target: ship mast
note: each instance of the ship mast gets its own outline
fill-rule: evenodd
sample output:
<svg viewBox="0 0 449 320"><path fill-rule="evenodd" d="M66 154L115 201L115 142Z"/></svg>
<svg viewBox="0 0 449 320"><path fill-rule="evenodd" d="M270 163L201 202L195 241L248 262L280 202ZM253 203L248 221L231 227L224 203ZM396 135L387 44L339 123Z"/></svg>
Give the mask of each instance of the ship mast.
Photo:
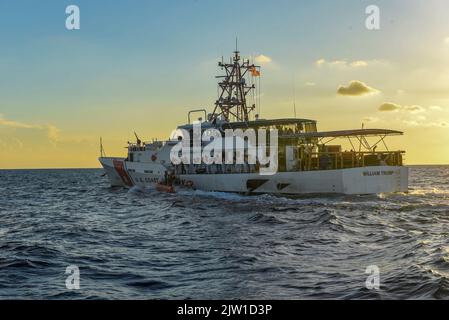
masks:
<svg viewBox="0 0 449 320"><path fill-rule="evenodd" d="M229 122L233 121L242 122L248 122L250 114L256 107L255 103L249 106L247 102L247 95L256 88L254 84L247 84L245 76L249 75L255 77L260 76L260 67L250 63L250 60L241 60L240 53L237 48L229 63L219 62L218 65L227 74L215 77L223 80L218 83L220 93L218 99L215 103L215 107L212 116L212 121L215 121L220 115L222 120Z"/></svg>

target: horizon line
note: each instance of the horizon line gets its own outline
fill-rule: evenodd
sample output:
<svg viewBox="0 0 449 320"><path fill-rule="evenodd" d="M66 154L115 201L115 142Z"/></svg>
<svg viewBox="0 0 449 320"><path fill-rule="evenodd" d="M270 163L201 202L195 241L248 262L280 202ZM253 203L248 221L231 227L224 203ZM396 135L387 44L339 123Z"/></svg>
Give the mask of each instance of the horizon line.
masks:
<svg viewBox="0 0 449 320"><path fill-rule="evenodd" d="M0 171L14 171L41 170L87 170L104 169L100 166L98 167L67 167L53 168L49 167L37 168L0 168ZM449 163L445 164L412 164L404 165L404 167L423 166L449 166Z"/></svg>

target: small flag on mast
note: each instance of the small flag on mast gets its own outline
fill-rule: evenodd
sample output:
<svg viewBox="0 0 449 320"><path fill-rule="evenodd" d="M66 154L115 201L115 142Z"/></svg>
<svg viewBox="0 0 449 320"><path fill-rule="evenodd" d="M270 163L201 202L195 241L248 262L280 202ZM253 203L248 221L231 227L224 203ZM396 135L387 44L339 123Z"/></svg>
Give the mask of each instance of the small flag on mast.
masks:
<svg viewBox="0 0 449 320"><path fill-rule="evenodd" d="M258 71L254 65L253 67L251 67L250 71L253 77L260 77L261 74L259 70Z"/></svg>

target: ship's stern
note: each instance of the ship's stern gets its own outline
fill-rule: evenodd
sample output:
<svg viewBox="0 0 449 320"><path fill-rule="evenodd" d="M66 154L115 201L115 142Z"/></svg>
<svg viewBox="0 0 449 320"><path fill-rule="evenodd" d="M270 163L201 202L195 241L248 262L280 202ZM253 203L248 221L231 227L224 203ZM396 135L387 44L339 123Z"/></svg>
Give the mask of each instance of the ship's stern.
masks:
<svg viewBox="0 0 449 320"><path fill-rule="evenodd" d="M342 176L342 183L345 194L372 194L408 192L408 186L409 168L404 166L397 166L393 167L389 166L382 166L380 167L369 167L348 169L343 171Z"/></svg>

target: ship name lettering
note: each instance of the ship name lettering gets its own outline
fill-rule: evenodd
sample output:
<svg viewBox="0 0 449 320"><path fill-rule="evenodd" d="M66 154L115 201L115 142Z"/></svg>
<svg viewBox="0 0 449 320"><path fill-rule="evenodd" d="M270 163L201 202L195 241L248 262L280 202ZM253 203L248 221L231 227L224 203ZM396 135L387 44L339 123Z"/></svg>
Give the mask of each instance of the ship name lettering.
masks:
<svg viewBox="0 0 449 320"><path fill-rule="evenodd" d="M394 174L394 171L365 171L364 173L363 171L363 176L389 176Z"/></svg>

